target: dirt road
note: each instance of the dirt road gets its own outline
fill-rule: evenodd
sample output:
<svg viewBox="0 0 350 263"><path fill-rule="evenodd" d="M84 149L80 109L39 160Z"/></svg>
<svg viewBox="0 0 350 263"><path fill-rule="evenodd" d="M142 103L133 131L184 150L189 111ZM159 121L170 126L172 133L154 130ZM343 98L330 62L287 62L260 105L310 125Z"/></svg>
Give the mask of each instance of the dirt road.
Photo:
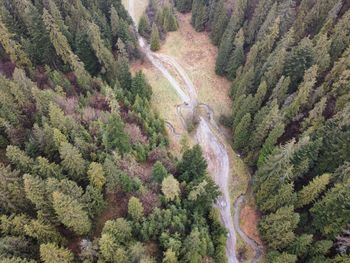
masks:
<svg viewBox="0 0 350 263"><path fill-rule="evenodd" d="M195 134L195 138L202 148L205 157L208 163L208 167L209 173L213 176L214 180L221 190L222 194L216 205L219 208L222 221L228 231L228 235L226 247L226 252L229 263L237 263L238 261L236 254L236 234L234 222L232 216L229 189L229 156L225 144L222 140L223 136L213 117L213 112L209 106L202 103L198 103L196 89L186 72L173 57L166 55L152 52L149 47L143 39L139 36L139 44L148 59L162 74L170 83L184 103L176 108L179 113L179 107L184 107L189 108L193 115L196 106L202 107L206 109L208 118L200 117L200 121ZM176 71L184 83L184 87L182 87L166 68L165 65ZM128 5L128 10L131 17L135 22L134 9L134 0L129 0ZM168 125L174 134L178 134L169 122ZM239 222L236 226L239 230L238 233L242 232L239 227ZM181 118L180 114L177 115ZM237 212L239 213L239 208Z"/></svg>

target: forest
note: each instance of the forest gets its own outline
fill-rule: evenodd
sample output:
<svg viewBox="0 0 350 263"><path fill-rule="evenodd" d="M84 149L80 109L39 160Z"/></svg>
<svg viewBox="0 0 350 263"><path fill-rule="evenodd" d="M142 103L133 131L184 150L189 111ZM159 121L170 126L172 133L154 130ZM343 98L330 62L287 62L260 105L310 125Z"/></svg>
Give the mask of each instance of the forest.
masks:
<svg viewBox="0 0 350 263"><path fill-rule="evenodd" d="M165 122L151 106L152 88L142 70L131 74L130 63L144 58L138 44L138 34L148 40L152 51L159 50L168 33L178 29L177 12L191 13L191 24L196 31L209 35L212 42L218 49L215 73L231 81L232 114L220 116L220 123L229 128L232 135L232 146L253 172L251 185L259 216L258 229L265 248L267 261L274 263L310 262L315 263L350 263L350 3L346 0L175 0L160 6L158 1L151 0L136 28L120 0L0 0L0 263L46 263L95 262L128 263L227 262L226 243L228 236L215 203L221 193L207 171L208 165L200 146L183 144L180 156L175 156L170 149Z"/></svg>
<svg viewBox="0 0 350 263"><path fill-rule="evenodd" d="M231 1L197 0L176 0L175 5L180 12L192 12L192 25L198 31L208 31L213 44L218 46L218 55L216 59L216 73L226 77L232 81L230 94L233 103L231 116L221 116L221 122L232 129L234 149L242 155L245 161L255 172L253 176L253 189L256 203L262 217L259 223L259 231L267 250L269 262L349 262L350 186L350 10L349 1L336 0L324 1L302 0L238 0L232 5Z"/></svg>
<svg viewBox="0 0 350 263"><path fill-rule="evenodd" d="M131 262L149 263L154 262L199 262L205 259L221 262L225 261L226 230L222 227L217 210L212 205L220 193L207 173L207 165L199 146L183 146L180 159L170 154L164 122L150 106L152 90L142 71L132 75L129 69L129 61L140 58L136 33L131 19L119 0L45 0L41 1L21 0L1 0L0 33L0 197L0 261L6 263Z"/></svg>

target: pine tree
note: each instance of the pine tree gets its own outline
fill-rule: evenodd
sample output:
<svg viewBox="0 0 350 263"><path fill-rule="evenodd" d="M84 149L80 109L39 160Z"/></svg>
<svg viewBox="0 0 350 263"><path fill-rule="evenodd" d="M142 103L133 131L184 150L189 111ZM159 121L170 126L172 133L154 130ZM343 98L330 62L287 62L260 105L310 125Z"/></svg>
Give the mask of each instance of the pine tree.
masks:
<svg viewBox="0 0 350 263"><path fill-rule="evenodd" d="M180 192L179 183L173 176L174 175L169 175L163 179L162 184L162 191L167 200L173 201L174 200L179 196Z"/></svg>
<svg viewBox="0 0 350 263"><path fill-rule="evenodd" d="M152 51L156 51L160 49L160 41L159 32L156 24L154 23L153 22L152 28L150 42L150 47Z"/></svg>
<svg viewBox="0 0 350 263"><path fill-rule="evenodd" d="M163 180L168 174L167 170L165 168L161 162L159 161L157 161L153 166L152 173L152 177L156 182L161 183Z"/></svg>
<svg viewBox="0 0 350 263"><path fill-rule="evenodd" d="M206 6L205 1L201 0L193 0L192 8L192 12L191 23L195 29L195 30L199 32L204 30L208 19L207 7Z"/></svg>
<svg viewBox="0 0 350 263"><path fill-rule="evenodd" d="M184 13L189 12L191 10L192 4L192 0L175 0L175 5L178 11Z"/></svg>
<svg viewBox="0 0 350 263"><path fill-rule="evenodd" d="M49 204L47 198L46 186L45 181L38 177L27 174L23 176L24 180L24 189L26 197L29 200L35 205L37 209L41 209L45 210L48 208Z"/></svg>
<svg viewBox="0 0 350 263"><path fill-rule="evenodd" d="M60 155L60 157L62 161L61 163L65 171L69 173L70 176L74 179L78 180L83 179L84 172L86 171L85 162L85 160L83 159L81 154L78 149L69 143L65 142L64 141L59 149Z"/></svg>
<svg viewBox="0 0 350 263"><path fill-rule="evenodd" d="M316 177L307 185L303 187L303 188L298 194L298 207L301 207L309 204L315 202L315 201L318 197L326 188L330 181L331 174L324 174L324 175Z"/></svg>
<svg viewBox="0 0 350 263"><path fill-rule="evenodd" d="M73 52L65 36L60 32L59 28L50 14L45 8L43 14L43 18L45 25L47 29L50 33L50 38L52 43L55 48L56 52L61 58L65 63L69 64L76 74L78 78L79 82L83 87L87 87L90 81L90 76L86 71L83 63L79 59Z"/></svg>
<svg viewBox="0 0 350 263"><path fill-rule="evenodd" d="M349 203L350 195L350 190L349 192L350 185L348 181L343 184L337 184L332 188L324 195L322 199L315 203L315 204L310 210L313 217L313 226L323 234L327 237L331 239L340 234L343 229L350 223L349 210L347 209L343 209L344 205Z"/></svg>
<svg viewBox="0 0 350 263"><path fill-rule="evenodd" d="M143 14L140 19L139 22L138 27L138 31L140 35L144 37L148 37L150 35L151 31L151 29L148 18L146 14Z"/></svg>
<svg viewBox="0 0 350 263"><path fill-rule="evenodd" d="M142 205L142 204L139 199L135 197L131 197L129 200L128 205L128 213L131 219L135 221L139 221L143 218L144 214L144 209Z"/></svg>
<svg viewBox="0 0 350 263"><path fill-rule="evenodd" d="M27 66L31 67L31 62L27 55L23 50L22 46L14 40L13 39L13 35L11 35L4 23L0 20L0 42L2 46L13 62L17 62L19 66Z"/></svg>
<svg viewBox="0 0 350 263"><path fill-rule="evenodd" d="M285 110L286 116L288 119L292 119L294 117L299 113L300 109L308 103L311 92L316 82L316 79L318 70L318 66L314 66L310 68L310 69L306 71L304 76L304 80L299 86L297 93L292 102Z"/></svg>
<svg viewBox="0 0 350 263"><path fill-rule="evenodd" d="M27 207L28 204L25 198L23 187L23 183L22 178L19 171L13 170L13 172L9 166L6 167L2 164L0 164L0 192L2 193L0 197L0 206L3 211L10 212L18 212Z"/></svg>
<svg viewBox="0 0 350 263"><path fill-rule="evenodd" d="M66 249L58 246L56 244L50 243L46 243L48 244L41 244L40 247L40 256L41 260L45 263L72 263L74 259L73 253Z"/></svg>
<svg viewBox="0 0 350 263"><path fill-rule="evenodd" d="M179 163L177 168L180 175L180 179L187 182L198 180L200 180L205 176L207 167L207 163L203 156L201 148L198 144L192 148L184 152L182 159Z"/></svg>
<svg viewBox="0 0 350 263"><path fill-rule="evenodd" d="M67 195L63 194L59 192L53 192L52 196L53 200L53 208L54 208L58 218L64 225L71 229L78 234L82 235L86 234L90 231L91 227L91 223L87 213L83 210L83 206L76 200Z"/></svg>
<svg viewBox="0 0 350 263"><path fill-rule="evenodd" d="M223 35L228 22L228 18L226 9L225 8L224 3L222 0L218 2L217 2L215 6L214 18L212 26L212 30L210 34L210 37L214 45L219 45L221 41L221 39Z"/></svg>
<svg viewBox="0 0 350 263"><path fill-rule="evenodd" d="M293 211L293 207L284 207L279 209L274 213L267 216L262 219L259 225L260 232L263 238L271 249L283 249L289 245L289 244L295 240L295 236L294 231L296 228L299 221L299 215Z"/></svg>
<svg viewBox="0 0 350 263"><path fill-rule="evenodd" d="M122 154L126 153L130 151L130 146L129 139L127 135L124 131L124 129L122 121L119 116L111 115L108 122L104 128L103 139L103 143L107 150L117 150Z"/></svg>
<svg viewBox="0 0 350 263"><path fill-rule="evenodd" d="M243 46L244 46L244 33L242 28L241 28L235 37L234 44L234 49L227 65L227 69L226 70L228 74L228 78L232 80L235 79L237 70L243 65L245 57Z"/></svg>
<svg viewBox="0 0 350 263"><path fill-rule="evenodd" d="M251 117L250 113L248 113L244 115L239 124L237 126L234 133L233 147L237 150L242 150L246 148L250 135Z"/></svg>
<svg viewBox="0 0 350 263"><path fill-rule="evenodd" d="M100 190L102 190L106 180L102 165L98 163L94 162L93 162L91 163L90 164L87 173L89 177L90 184L91 184L95 187Z"/></svg>
<svg viewBox="0 0 350 263"><path fill-rule="evenodd" d="M164 252L164 255L162 263L177 263L179 262L175 252L170 248L168 249Z"/></svg>
<svg viewBox="0 0 350 263"><path fill-rule="evenodd" d="M23 151L16 146L9 145L6 149L6 156L10 161L11 163L15 165L16 168L25 173L28 172L30 172L34 164L34 161Z"/></svg>
<svg viewBox="0 0 350 263"><path fill-rule="evenodd" d="M60 234L56 228L52 225L42 221L44 220L31 220L30 223L25 225L24 228L26 235L36 239L41 243L54 243L58 244L62 243L63 240Z"/></svg>

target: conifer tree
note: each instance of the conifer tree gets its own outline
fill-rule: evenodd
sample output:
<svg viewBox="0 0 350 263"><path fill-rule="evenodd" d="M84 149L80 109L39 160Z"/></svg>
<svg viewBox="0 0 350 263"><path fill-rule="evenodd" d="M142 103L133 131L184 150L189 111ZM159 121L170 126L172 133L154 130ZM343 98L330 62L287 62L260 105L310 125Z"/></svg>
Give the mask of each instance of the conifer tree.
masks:
<svg viewBox="0 0 350 263"><path fill-rule="evenodd" d="M81 154L78 149L69 143L65 142L63 142L60 147L59 149L60 155L60 157L62 161L61 163L65 171L68 172L71 177L77 180L83 179L83 175L86 170L85 164L85 160L83 159Z"/></svg>
<svg viewBox="0 0 350 263"><path fill-rule="evenodd" d="M225 8L224 3L222 0L218 2L217 2L215 6L214 18L211 31L210 37L214 45L219 45L222 37L223 35L228 22L228 18L226 9Z"/></svg>
<svg viewBox="0 0 350 263"><path fill-rule="evenodd" d="M241 28L235 37L234 44L234 50L232 53L228 63L226 71L228 72L228 78L232 80L235 79L238 68L241 67L244 62L245 56L243 47L244 45L244 35L243 28Z"/></svg>
<svg viewBox="0 0 350 263"><path fill-rule="evenodd" d="M27 55L23 50L22 46L14 40L13 39L13 35L11 35L4 23L0 20L0 42L2 46L13 62L17 62L20 66L27 66L31 67L31 62Z"/></svg>
<svg viewBox="0 0 350 263"><path fill-rule="evenodd" d="M169 175L163 179L162 184L162 191L165 196L167 200L173 201L174 200L179 196L180 192L179 183L173 176L174 175Z"/></svg>
<svg viewBox="0 0 350 263"><path fill-rule="evenodd" d="M14 164L17 169L25 173L28 172L30 172L34 164L34 161L23 151L16 146L9 145L6 149L6 156L10 161L13 165Z"/></svg>
<svg viewBox="0 0 350 263"><path fill-rule="evenodd" d="M239 124L237 126L234 133L233 147L237 150L241 150L246 148L250 135L251 116L250 113L248 113L244 115Z"/></svg>
<svg viewBox="0 0 350 263"><path fill-rule="evenodd" d="M322 199L315 203L315 204L310 210L313 217L313 226L317 229L328 238L333 238L341 233L341 232L349 223L349 212L347 209L343 209L344 204L348 204L350 197L350 193L349 189L350 185L348 180L347 182L341 184L337 184L332 188L324 195Z"/></svg>
<svg viewBox="0 0 350 263"><path fill-rule="evenodd" d="M41 220L31 220L30 223L25 225L24 228L26 235L27 235L38 240L39 242L44 243L49 243L49 242L53 243L60 244L63 240L60 234L54 226Z"/></svg>
<svg viewBox="0 0 350 263"><path fill-rule="evenodd" d="M201 148L199 145L195 145L193 148L188 150L184 152L182 159L179 163L178 166L178 172L180 175L180 179L184 181L188 182L196 180L200 180L205 176L207 167L207 163L203 156Z"/></svg>
<svg viewBox="0 0 350 263"><path fill-rule="evenodd" d="M143 14L140 19L139 22L138 27L138 31L140 35L144 37L148 37L151 32L151 29L148 18L146 14Z"/></svg>
<svg viewBox="0 0 350 263"><path fill-rule="evenodd" d="M152 177L156 182L161 183L163 180L168 174L167 170L165 168L161 162L159 161L157 161L153 166L152 173Z"/></svg>
<svg viewBox="0 0 350 263"><path fill-rule="evenodd" d="M53 45L57 53L65 63L69 64L76 74L80 83L83 87L87 87L90 80L90 75L85 71L84 65L74 53L71 48L65 36L60 32L59 28L50 14L45 8L43 14L43 18L45 25L47 29L50 33L50 38Z"/></svg>
<svg viewBox="0 0 350 263"><path fill-rule="evenodd" d="M52 192L53 203L53 207L56 213L59 220L66 226L78 234L82 235L86 234L90 231L91 227L91 223L87 213L83 208L83 206L76 200L67 195L63 194L59 192Z"/></svg>
<svg viewBox="0 0 350 263"><path fill-rule="evenodd" d="M128 205L128 213L132 220L133 219L135 221L139 221L143 218L144 214L144 209L142 205L142 204L139 199L135 197L131 197L129 200Z"/></svg>
<svg viewBox="0 0 350 263"><path fill-rule="evenodd" d="M130 146L129 139L127 135L124 131L123 123L122 122L119 116L111 115L108 122L104 128L103 139L103 143L107 150L115 150L117 149L122 154L126 153L130 151Z"/></svg>
<svg viewBox="0 0 350 263"><path fill-rule="evenodd" d="M184 13L189 12L191 10L192 4L192 0L176 0L175 3L175 5L178 11Z"/></svg>
<svg viewBox="0 0 350 263"><path fill-rule="evenodd" d="M156 51L160 49L160 41L159 32L156 24L154 23L153 22L152 28L150 42L150 47L152 51Z"/></svg>
<svg viewBox="0 0 350 263"><path fill-rule="evenodd" d="M318 197L326 188L330 181L331 174L324 174L321 176L315 177L308 185L304 186L302 190L298 193L298 198L297 207L301 207L309 204L315 201Z"/></svg>
<svg viewBox="0 0 350 263"><path fill-rule="evenodd" d="M60 247L55 244L51 243L46 243L48 244L41 244L40 247L40 256L41 260L45 263L72 263L74 259L73 253L64 248Z"/></svg>
<svg viewBox="0 0 350 263"><path fill-rule="evenodd" d="M94 162L93 162L91 163L90 164L87 173L89 177L90 184L91 184L95 187L100 190L102 190L106 180L102 165L98 163Z"/></svg>
<svg viewBox="0 0 350 263"><path fill-rule="evenodd" d="M295 240L295 236L294 231L296 228L299 221L299 215L293 211L293 207L289 206L283 207L279 209L274 213L267 216L262 219L259 225L259 227L263 239L268 242L268 246L273 249L283 249L289 245L289 244Z"/></svg>
<svg viewBox="0 0 350 263"><path fill-rule="evenodd" d="M13 172L9 166L6 167L2 164L0 164L0 192L2 193L0 197L0 206L3 211L10 212L16 212L20 211L25 208L28 204L25 198L23 187L23 183L22 178L19 171L13 170Z"/></svg>

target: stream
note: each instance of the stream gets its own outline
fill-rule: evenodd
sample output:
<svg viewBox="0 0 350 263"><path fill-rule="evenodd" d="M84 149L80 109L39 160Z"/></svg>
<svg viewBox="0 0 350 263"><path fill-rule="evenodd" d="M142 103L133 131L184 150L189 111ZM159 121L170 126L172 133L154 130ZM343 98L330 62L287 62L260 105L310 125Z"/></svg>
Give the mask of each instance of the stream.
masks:
<svg viewBox="0 0 350 263"><path fill-rule="evenodd" d="M239 263L236 254L236 246L237 240L235 228L245 242L249 244L255 251L255 256L252 262L258 262L261 254L260 247L241 230L239 224L239 213L240 205L244 200L244 196L240 196L235 203L235 217L237 222L234 222L231 211L231 206L229 188L230 165L228 152L224 140L225 137L214 119L214 115L213 111L209 105L198 102L198 99L195 87L186 72L176 60L175 58L167 55L152 52L146 42L142 37L138 36L139 45L142 51L154 67L158 69L169 82L183 103L176 106L176 112L183 126L186 125L181 114L181 108L185 108L193 114L198 106L206 110L207 117L200 116L198 125L195 132L195 138L198 144L202 147L204 156L207 160L209 172L222 193L215 205L219 209L221 219L228 232L226 247L226 252L228 263ZM129 0L128 5L128 12L135 23L134 0ZM183 88L175 78L167 69L165 65L177 72L185 86ZM177 132L172 124L166 121L166 125L176 138L180 138L181 134Z"/></svg>

